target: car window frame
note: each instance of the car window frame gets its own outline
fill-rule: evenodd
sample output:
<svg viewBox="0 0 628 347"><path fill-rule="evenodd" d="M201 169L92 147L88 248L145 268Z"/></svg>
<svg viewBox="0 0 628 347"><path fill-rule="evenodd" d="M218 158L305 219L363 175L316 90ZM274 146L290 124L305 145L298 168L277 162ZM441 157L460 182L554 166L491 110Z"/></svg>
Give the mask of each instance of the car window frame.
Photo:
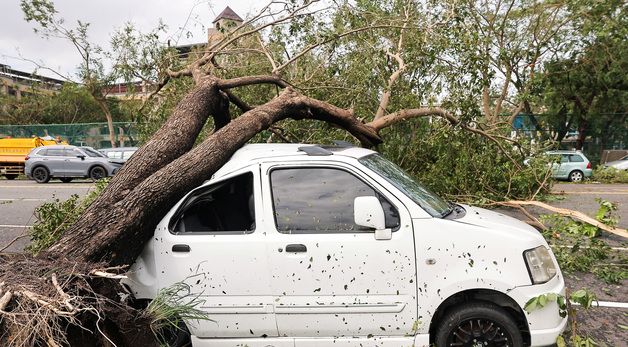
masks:
<svg viewBox="0 0 628 347"><path fill-rule="evenodd" d="M271 166L266 175L269 192L270 203L272 216L271 220L275 231L284 235L325 234L373 234L375 230L358 230L336 231L323 230L319 231L313 230L302 230L287 232L280 230L277 224L277 218L274 201L273 183L271 178L272 172L277 170L300 169L333 169L346 172L354 177L370 188L378 195L384 199L396 210L399 219L399 223L396 227L391 228L392 232L396 232L401 229L402 221L402 215L400 206L392 201L386 194L382 193L382 189L376 187L364 177L346 167L327 164L314 163L304 165L300 164L292 164Z"/></svg>
<svg viewBox="0 0 628 347"><path fill-rule="evenodd" d="M204 184L192 190L181 199L178 204L174 207L172 212L168 217L168 222L166 226L170 234L175 236L202 235L247 235L255 233L259 228L258 220L261 220L258 210L257 195L262 194L258 186L258 177L255 171L255 167L247 167L247 168L233 172L228 175L224 176L209 184ZM181 210L187 208L186 203L200 191L205 191L212 190L214 191L224 186L228 181L243 175L245 174L251 174L252 178L254 201L253 212L256 226L253 230L217 231L191 231L179 232L174 229L173 218L179 219L181 216Z"/></svg>

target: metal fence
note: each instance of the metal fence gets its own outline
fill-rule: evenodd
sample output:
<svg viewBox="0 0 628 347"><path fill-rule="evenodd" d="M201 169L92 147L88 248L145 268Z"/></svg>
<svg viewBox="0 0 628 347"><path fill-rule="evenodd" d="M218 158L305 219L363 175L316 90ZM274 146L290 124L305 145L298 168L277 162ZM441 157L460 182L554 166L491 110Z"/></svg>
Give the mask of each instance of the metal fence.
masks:
<svg viewBox="0 0 628 347"><path fill-rule="evenodd" d="M107 123L52 124L28 125L0 125L0 138L11 137L15 138L34 137L36 136L41 137L49 136L53 138L59 136L70 144L80 146L90 146L97 149L111 147L111 143L109 139L109 132ZM137 124L133 122L113 122L117 146L135 146L138 142L138 137Z"/></svg>

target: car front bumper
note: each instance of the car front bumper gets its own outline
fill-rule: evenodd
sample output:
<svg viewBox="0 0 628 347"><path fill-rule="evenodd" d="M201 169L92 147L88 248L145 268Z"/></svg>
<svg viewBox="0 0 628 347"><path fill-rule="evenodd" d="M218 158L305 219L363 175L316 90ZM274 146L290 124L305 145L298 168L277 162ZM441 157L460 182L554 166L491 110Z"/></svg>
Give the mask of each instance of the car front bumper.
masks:
<svg viewBox="0 0 628 347"><path fill-rule="evenodd" d="M548 302L545 307L536 309L531 312L525 312L526 317L530 331L531 341L531 346L543 346L554 345L558 336L563 332L567 324L567 317L560 317L559 308L557 302ZM543 284L531 285L516 287L508 293L523 309L528 301L533 298L543 294L554 293L560 295L565 296L565 283L560 272L549 281Z"/></svg>

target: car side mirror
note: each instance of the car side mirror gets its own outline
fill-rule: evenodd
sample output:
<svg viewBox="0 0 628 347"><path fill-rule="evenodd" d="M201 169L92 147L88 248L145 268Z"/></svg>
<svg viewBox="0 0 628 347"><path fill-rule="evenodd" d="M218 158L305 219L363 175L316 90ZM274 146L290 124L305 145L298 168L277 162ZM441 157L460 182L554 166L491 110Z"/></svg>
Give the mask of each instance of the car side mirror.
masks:
<svg viewBox="0 0 628 347"><path fill-rule="evenodd" d="M85 160L85 156L83 155L78 155L76 156L82 160Z"/></svg>
<svg viewBox="0 0 628 347"><path fill-rule="evenodd" d="M354 221L356 225L364 227L373 228L375 231L375 240L390 240L392 237L392 229L385 229L385 216L383 208L378 198L373 196L363 196L354 198Z"/></svg>

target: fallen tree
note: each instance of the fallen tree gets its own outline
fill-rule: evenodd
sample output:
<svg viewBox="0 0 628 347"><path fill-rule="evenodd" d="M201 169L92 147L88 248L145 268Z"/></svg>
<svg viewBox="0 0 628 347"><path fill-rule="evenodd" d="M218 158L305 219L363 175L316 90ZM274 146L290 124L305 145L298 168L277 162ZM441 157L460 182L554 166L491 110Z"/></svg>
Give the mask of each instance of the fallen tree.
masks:
<svg viewBox="0 0 628 347"><path fill-rule="evenodd" d="M277 62L260 40L254 51L266 57L271 68L266 74L226 78L219 73L228 68L221 63L220 56L242 51L238 44L251 38L257 38L261 30L312 15L320 10L311 9L311 2L275 10L276 3L271 3L250 19L206 48L188 64L180 68L168 67L151 96L156 96L172 79L189 78L195 85L178 103L167 120L112 179L106 189L64 233L54 245L34 258L25 255L3 256L0 266L0 344L14 346L46 344L51 346L70 345L157 345L147 326L150 322L139 304L125 299L129 295L117 281L127 267L137 258L162 216L185 194L211 177L232 155L235 151L260 132L285 119L323 121L346 130L365 147L374 147L383 141L380 130L411 118L426 117L442 118L451 124L498 144L502 154L510 158L511 150L503 146L500 141L515 142L471 123L442 108L430 107L390 110L391 89L406 69L403 58L404 36L412 29L418 11L408 6L394 22L388 19L349 29L316 40L281 62ZM396 29L395 52L388 53L399 66L391 72L374 117L354 114L352 109L339 108L328 102L307 96L289 83L282 74L286 68L318 47L350 35L382 29ZM272 84L279 90L275 97L258 105L251 106L238 96L238 88ZM195 146L198 136L211 117L215 128L207 138ZM55 16L54 7L35 7L40 13L35 16ZM239 108L241 115L232 118L229 105ZM361 121L372 118L372 122Z"/></svg>

